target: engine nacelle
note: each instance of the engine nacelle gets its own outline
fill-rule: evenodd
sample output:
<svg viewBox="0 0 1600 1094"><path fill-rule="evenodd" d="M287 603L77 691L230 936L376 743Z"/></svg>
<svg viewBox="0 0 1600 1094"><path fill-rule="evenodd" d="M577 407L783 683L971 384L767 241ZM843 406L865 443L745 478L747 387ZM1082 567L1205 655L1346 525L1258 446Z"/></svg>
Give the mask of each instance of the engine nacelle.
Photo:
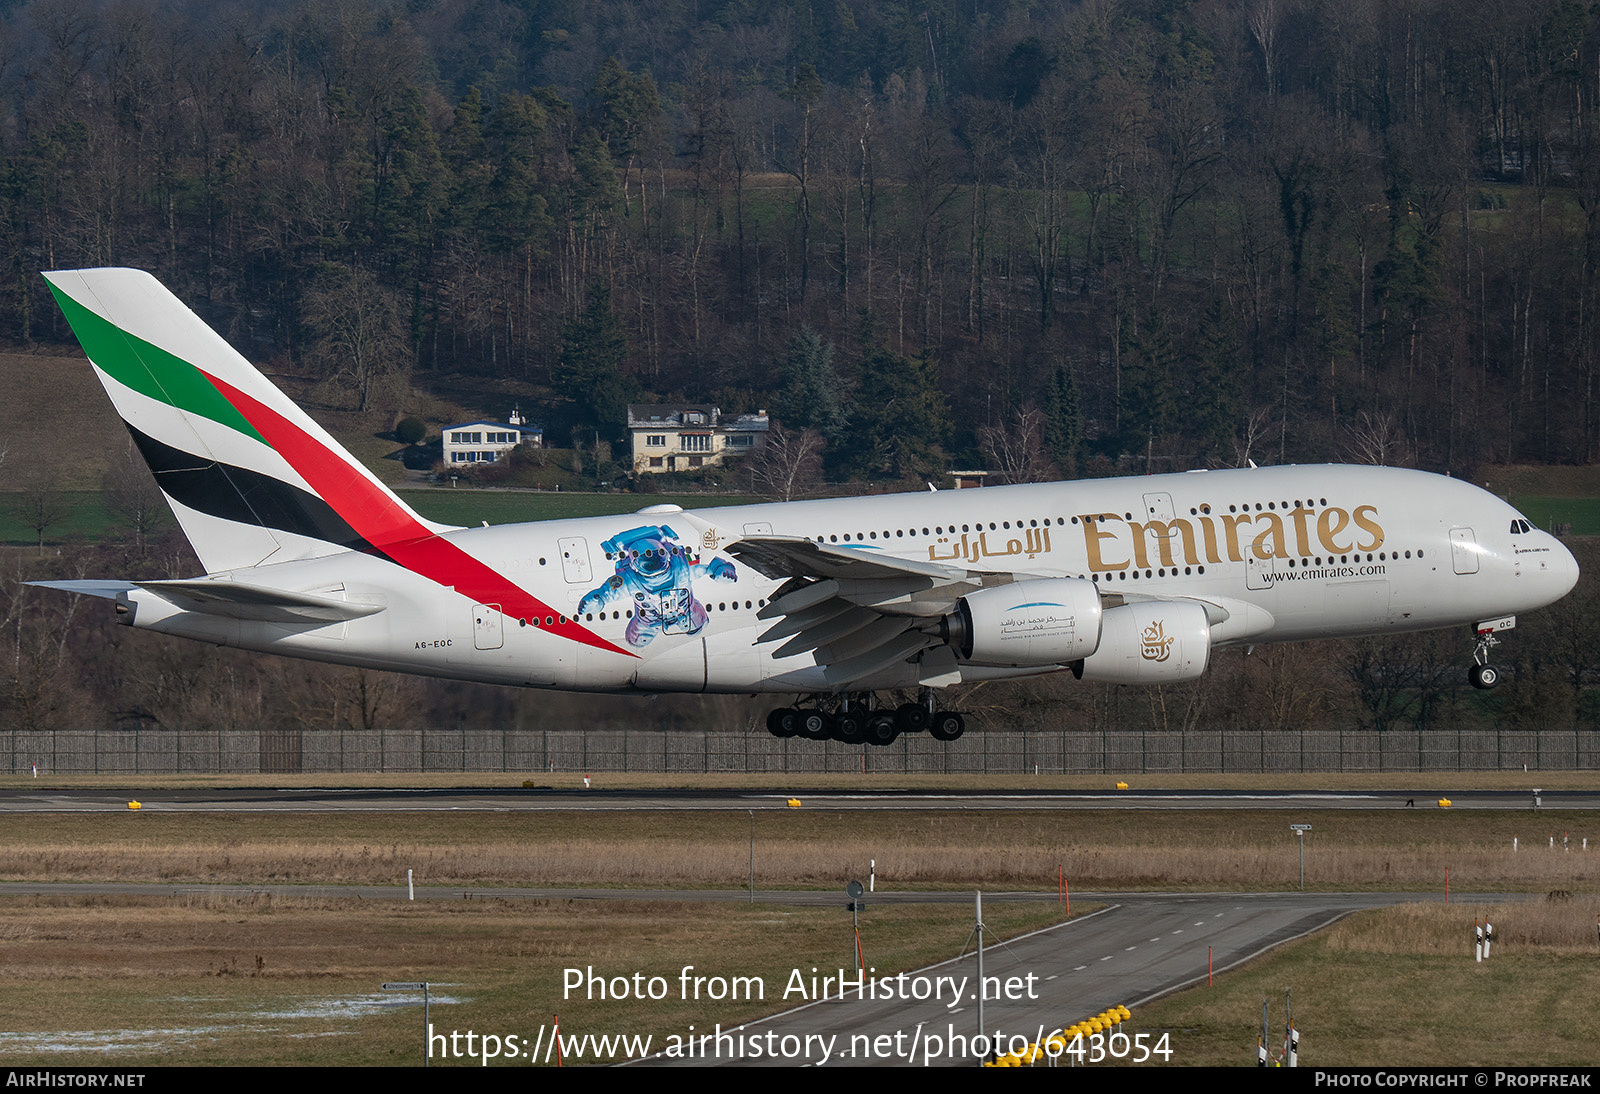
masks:
<svg viewBox="0 0 1600 1094"><path fill-rule="evenodd" d="M1100 642L1102 609L1097 585L1079 578L1052 578L1022 581L981 589L958 600L957 611L946 618L947 640L963 659L979 664L1003 666L1041 666L1078 661L1092 654Z"/></svg>
<svg viewBox="0 0 1600 1094"><path fill-rule="evenodd" d="M1146 684L1184 681L1199 678L1208 666L1211 647L1209 622L1204 607L1192 601L1139 601L1105 610L1101 623L1101 640L1095 653L1071 666L1077 679L1124 684Z"/></svg>

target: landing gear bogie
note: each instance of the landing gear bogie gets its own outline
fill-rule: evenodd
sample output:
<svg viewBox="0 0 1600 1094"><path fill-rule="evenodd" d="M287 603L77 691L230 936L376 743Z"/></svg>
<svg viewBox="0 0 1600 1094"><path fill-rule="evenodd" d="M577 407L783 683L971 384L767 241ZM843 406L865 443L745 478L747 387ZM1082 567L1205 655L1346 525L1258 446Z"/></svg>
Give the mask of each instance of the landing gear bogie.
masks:
<svg viewBox="0 0 1600 1094"><path fill-rule="evenodd" d="M933 739L945 742L957 740L966 728L961 713L936 709L930 691L919 702L904 703L896 707L878 706L870 694L863 694L837 702L823 695L811 700L818 705L800 705L773 709L766 715L766 727L773 736L781 738L793 737L821 741L832 739L848 744L869 744L882 747L890 745L904 734L927 732Z"/></svg>

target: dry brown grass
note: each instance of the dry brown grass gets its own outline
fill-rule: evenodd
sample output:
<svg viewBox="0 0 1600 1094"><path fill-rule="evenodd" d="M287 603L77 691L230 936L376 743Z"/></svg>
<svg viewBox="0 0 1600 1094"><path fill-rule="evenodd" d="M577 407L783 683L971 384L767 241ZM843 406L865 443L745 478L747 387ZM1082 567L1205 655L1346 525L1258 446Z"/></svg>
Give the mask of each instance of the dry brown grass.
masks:
<svg viewBox="0 0 1600 1094"><path fill-rule="evenodd" d="M1384 911L1384 915L1339 923L1326 935L1326 946L1332 951L1405 955L1459 956L1472 951L1474 923L1486 919L1494 925L1497 937L1492 951L1500 956L1538 954L1594 957L1600 950L1596 929L1600 898L1589 896L1552 899L1548 897L1492 904L1468 903L1406 905Z"/></svg>
<svg viewBox="0 0 1600 1094"><path fill-rule="evenodd" d="M1301 1032L1301 1066L1593 1066L1600 1027L1593 1010L1600 983L1594 922L1600 902L1590 898L1556 902L1537 900L1490 905L1434 904L1395 907L1350 917L1319 937L1285 948L1218 979L1216 986L1195 988L1136 1010L1134 1031L1168 1030L1177 1064L1249 1066L1253 1061L1264 998L1270 1006L1273 1051L1281 1050L1285 988L1291 988L1295 1021ZM1487 963L1473 960L1473 918L1489 914L1500 936Z"/></svg>
<svg viewBox="0 0 1600 1094"><path fill-rule="evenodd" d="M1421 800L1437 792L1482 789L1525 791L1535 786L1550 789L1593 789L1599 776L1593 771L1516 772L1511 771L1469 772L1436 772L1220 774L1074 775L965 774L755 773L668 774L605 772L590 775L594 789L699 789L772 790L788 793L807 790L919 789L939 792L1073 790L1113 792L1119 780L1130 782L1134 791L1163 789L1270 790L1275 792L1385 790L1415 792ZM159 790L196 787L325 788L447 788L464 787L521 789L525 781L538 788L584 791L584 772L394 772L372 773L117 775L50 775L36 780L25 774L0 773L0 787L25 787L32 791L80 788L137 788L136 796L155 796Z"/></svg>
<svg viewBox="0 0 1600 1094"><path fill-rule="evenodd" d="M1053 889L1059 866L1074 888L1287 888L1298 884L1299 852L1287 826L1290 820L1314 823L1305 858L1308 888L1442 889L1447 869L1454 890L1600 890L1600 837L1588 853L1547 849L1550 815L1395 810L1386 812L1263 813L1085 812L1060 813L772 812L755 816L757 884L769 887L829 887L866 874L873 859L883 886ZM401 884L411 868L419 884L656 887L743 887L748 876L750 819L735 812L408 814L377 816L106 814L60 817L0 816L0 877L15 880L110 880L251 884ZM1574 849L1600 826L1592 813L1560 813L1556 833L1570 831ZM1522 851L1511 852L1512 832L1521 834Z"/></svg>
<svg viewBox="0 0 1600 1094"><path fill-rule="evenodd" d="M190 1064L413 1063L419 1058L421 1007L353 1014L348 1002L373 998L381 982L427 980L435 986L435 1027L528 1036L558 1013L565 1032L683 1034L691 1023L734 1023L781 1008L784 979L798 965L850 966L850 916L840 908L808 909L671 903L477 900L448 904L197 895L174 898L45 898L0 901L0 998L5 999L0 1051L9 1065L42 1063ZM872 907L862 921L868 960L881 970L911 968L960 953L970 926L969 908ZM659 974L672 982L672 998L640 1004L565 995L563 970L592 967L603 975ZM766 1001L710 1004L677 998L678 973L687 964L706 974L761 976L767 989ZM1055 921L1056 908L999 904L985 913L986 922L1008 936ZM89 1045L133 1044L111 1055L45 1052L29 1034L64 1032ZM146 1030L165 1031L146 1048Z"/></svg>

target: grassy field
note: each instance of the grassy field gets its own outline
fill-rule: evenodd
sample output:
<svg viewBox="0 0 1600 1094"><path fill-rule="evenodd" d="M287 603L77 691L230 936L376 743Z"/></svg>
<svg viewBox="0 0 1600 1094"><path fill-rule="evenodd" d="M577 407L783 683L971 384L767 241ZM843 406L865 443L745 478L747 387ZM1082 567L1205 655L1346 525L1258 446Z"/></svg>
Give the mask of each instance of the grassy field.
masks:
<svg viewBox="0 0 1600 1094"><path fill-rule="evenodd" d="M490 525L632 513L647 506L673 504L689 509L753 503L761 499L740 495L652 495L625 493L608 494L505 491L476 489L400 490L400 496L425 518L469 527L487 521Z"/></svg>
<svg viewBox="0 0 1600 1094"><path fill-rule="evenodd" d="M783 1010L782 989L795 967L850 968L854 941L844 909L798 909L765 905L566 901L375 902L197 894L176 899L62 898L0 902L0 984L5 987L0 1052L7 1065L420 1065L422 1006L400 1007L378 987L385 982L431 982L433 1026L529 1039L558 1015L564 1035L648 1033L662 1046L666 1038ZM863 928L863 948L878 971L914 969L961 953L971 922L970 909L941 905L872 908ZM563 991L567 968L614 976L661 976L672 992L662 1000L592 999ZM688 964L707 977L758 977L765 998L709 1002L680 997L680 971ZM1052 905L996 905L984 919L1003 938L1055 922L1060 912Z"/></svg>
<svg viewBox="0 0 1600 1094"><path fill-rule="evenodd" d="M802 810L760 812L753 820L758 887L833 889L875 867L881 884L901 889L970 887L1052 891L1059 870L1079 889L1281 890L1298 885L1298 847L1286 828L1290 820L1314 825L1305 856L1308 889L1442 890L1447 869L1456 891L1600 890L1600 816L1582 811L1532 813L1423 810L1254 811L884 812ZM0 879L149 881L213 884L400 884L411 869L420 885L741 888L746 884L752 820L741 811L617 812L391 814L383 815L112 813L50 817L0 814ZM1547 840L1565 833L1577 849L1589 837L1592 851L1550 851Z"/></svg>
<svg viewBox="0 0 1600 1094"><path fill-rule="evenodd" d="M122 534L122 519L110 510L100 490L72 490L60 492L63 519L46 530L46 544L80 541L98 541L108 536ZM38 541L36 529L30 524L24 508L25 501L21 493L0 493L0 542L17 545L35 545ZM163 510L159 517L164 525L170 525L171 517Z"/></svg>
<svg viewBox="0 0 1600 1094"><path fill-rule="evenodd" d="M422 883L742 886L747 866L749 818L735 813L579 814L0 816L0 877L306 884L305 896L182 891L171 897L31 897L0 900L0 1049L8 1064L414 1064L419 1061L421 1013L376 990L385 980L434 983L434 1026L532 1038L558 1014L565 1034L634 1033L661 1039L786 1008L779 994L792 968L850 966L852 941L845 911L759 905L545 900L353 901L318 896L316 882L401 880L410 866ZM1297 812L1315 826L1306 861L1311 886L1431 886L1450 864L1454 886L1576 893L1570 901L1512 901L1492 911L1502 939L1489 966L1470 961L1471 920L1485 909L1438 903L1360 915L1186 993L1137 1009L1129 1030L1169 1033L1173 1064L1250 1064L1264 996L1281 1031L1283 989L1291 986L1306 1064L1580 1063L1592 1061L1600 964L1593 959L1596 880L1589 855L1508 850L1512 827L1536 842L1530 814ZM931 885L1052 891L1058 861L1075 886L1292 888L1296 854L1281 813L829 813L801 811L757 816L757 884L835 890L876 857L880 891ZM879 970L915 968L962 951L971 919L966 907L876 905L862 919L865 956ZM674 990L661 1001L591 999L563 993L565 969L664 977ZM765 1000L686 1001L676 996L683 965L706 975L760 977ZM985 920L1005 936L1057 921L1057 906L993 903ZM1560 825L1576 834L1600 822L1591 814L1560 813Z"/></svg>
<svg viewBox="0 0 1600 1094"><path fill-rule="evenodd" d="M1300 1066L1594 1066L1599 1028L1594 1007L1600 988L1594 924L1600 901L1589 898L1560 902L1518 902L1495 906L1452 904L1413 905L1357 914L1322 934L1284 948L1219 978L1214 985L1197 987L1137 1009L1125 1032L1169 1033L1173 1064L1197 1066L1253 1066L1264 998L1270 1006L1270 1051L1282 1053L1287 987L1300 1034ZM1474 919L1488 914L1499 936L1488 963L1475 962L1472 949Z"/></svg>
<svg viewBox="0 0 1600 1094"><path fill-rule="evenodd" d="M1156 773L1134 776L1076 774L1068 775L846 773L642 773L610 772L590 776L593 790L652 788L693 789L766 789L788 793L812 790L922 789L951 793L971 791L1004 793L1018 788L1020 776L1029 790L1113 790L1117 781L1130 781L1132 792L1157 789L1258 790L1267 785L1282 791L1404 791L1426 803L1440 793L1473 789L1525 792L1536 786L1551 789L1589 789L1596 784L1594 771L1524 771L1289 773ZM229 774L209 772L140 775L48 774L38 781L25 774L0 773L0 787L25 787L37 791L77 787L127 788L137 796L183 787L364 787L437 788L476 787L584 790L584 772L533 772L438 772Z"/></svg>
<svg viewBox="0 0 1600 1094"><path fill-rule="evenodd" d="M1600 498L1574 498L1539 496L1512 497L1512 503L1533 523L1547 530L1561 524L1570 525L1570 534L1583 536L1600 535Z"/></svg>

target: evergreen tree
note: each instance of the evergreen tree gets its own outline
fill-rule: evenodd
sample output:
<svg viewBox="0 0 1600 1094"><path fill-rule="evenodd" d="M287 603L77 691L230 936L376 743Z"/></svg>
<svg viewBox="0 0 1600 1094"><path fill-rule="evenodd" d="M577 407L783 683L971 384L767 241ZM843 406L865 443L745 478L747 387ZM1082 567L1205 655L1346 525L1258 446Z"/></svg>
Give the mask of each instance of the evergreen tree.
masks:
<svg viewBox="0 0 1600 1094"><path fill-rule="evenodd" d="M547 130L547 115L540 103L530 96L510 94L502 97L485 135L492 172L480 224L492 247L503 253L536 253L552 228L539 174L540 154Z"/></svg>
<svg viewBox="0 0 1600 1094"><path fill-rule="evenodd" d="M862 359L849 436L853 446L840 455L847 469L858 477L900 479L910 477L932 477L939 472L938 450L947 442L951 426L944 393L939 388L936 364L927 350L909 360L873 343L869 343L867 355Z"/></svg>
<svg viewBox="0 0 1600 1094"><path fill-rule="evenodd" d="M626 423L627 404L636 394L637 386L633 379L622 374L621 369L626 357L627 342L610 304L610 292L598 278L590 283L584 314L565 325L562 353L551 377L554 388L575 403L585 423L619 434Z"/></svg>
<svg viewBox="0 0 1600 1094"><path fill-rule="evenodd" d="M1193 388L1189 405L1188 431L1196 438L1203 450L1214 456L1221 454L1231 455L1235 431L1244 414L1247 366L1243 359L1235 320L1222 299L1214 298L1202 316L1196 342L1192 372Z"/></svg>
<svg viewBox="0 0 1600 1094"><path fill-rule="evenodd" d="M1043 428L1045 445L1050 456L1065 478L1074 478L1078 471L1079 449L1082 441L1083 421L1078 389L1069 367L1061 366L1055 369L1045 389L1044 409L1045 419Z"/></svg>
<svg viewBox="0 0 1600 1094"><path fill-rule="evenodd" d="M845 395L843 383L833 366L833 348L812 327L804 326L790 341L783 368L783 386L777 406L779 421L790 429L814 428L829 441L837 439L843 431L846 419Z"/></svg>
<svg viewBox="0 0 1600 1094"><path fill-rule="evenodd" d="M1146 462L1146 473L1150 473L1149 459L1156 438L1172 430L1175 416L1173 385L1177 368L1177 353L1170 333L1158 310L1152 306L1147 312L1143 326L1132 338L1125 355L1122 381L1121 418L1124 451L1144 458Z"/></svg>

